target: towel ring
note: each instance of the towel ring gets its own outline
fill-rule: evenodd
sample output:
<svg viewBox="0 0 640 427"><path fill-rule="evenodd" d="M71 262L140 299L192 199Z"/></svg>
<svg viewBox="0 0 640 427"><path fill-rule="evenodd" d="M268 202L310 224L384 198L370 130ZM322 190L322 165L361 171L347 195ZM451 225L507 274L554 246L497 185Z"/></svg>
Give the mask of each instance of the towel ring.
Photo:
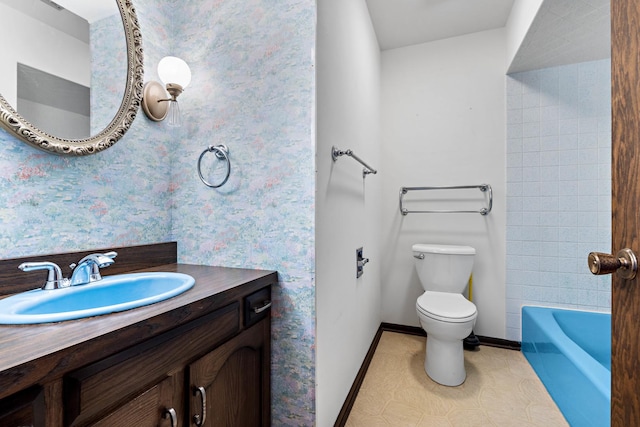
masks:
<svg viewBox="0 0 640 427"><path fill-rule="evenodd" d="M197 167L199 177L203 183L209 187L214 188L218 188L225 184L229 178L231 170L231 166L229 156L229 150L227 146L222 144L215 146L211 145L201 153L198 160ZM209 152L213 152L218 160L226 160L227 170L224 180L220 184L216 185L209 183L204 177L201 170L201 163L204 155Z"/></svg>

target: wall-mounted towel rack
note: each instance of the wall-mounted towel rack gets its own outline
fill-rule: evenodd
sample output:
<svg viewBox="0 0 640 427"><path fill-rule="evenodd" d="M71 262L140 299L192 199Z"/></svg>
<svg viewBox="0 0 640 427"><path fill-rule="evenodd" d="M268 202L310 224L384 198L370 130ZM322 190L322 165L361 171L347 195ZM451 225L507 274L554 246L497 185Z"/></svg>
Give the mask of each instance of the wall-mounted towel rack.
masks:
<svg viewBox="0 0 640 427"><path fill-rule="evenodd" d="M490 213L492 208L492 187L488 184L481 184L479 185L457 186L444 186L422 187L401 187L399 201L400 211L402 215L406 215L410 213L479 213L482 215L486 215ZM434 190L461 189L473 189L476 188L483 192L488 192L488 207L484 207L479 210L423 210L419 211L415 210L408 210L403 207L403 196L410 191Z"/></svg>
<svg viewBox="0 0 640 427"><path fill-rule="evenodd" d="M216 146L212 145L208 146L200 155L198 159L197 168L198 173L199 177L203 183L207 186L211 188L218 188L225 184L228 180L230 175L231 169L231 165L229 157L229 149L225 144L221 144ZM217 184L212 184L206 180L203 174L201 165L203 157L209 152L213 152L218 160L224 160L226 164L226 173L224 179Z"/></svg>
<svg viewBox="0 0 640 427"><path fill-rule="evenodd" d="M377 174L377 171L357 156L352 150L348 149L345 151L341 150L334 146L332 148L332 158L335 163L338 157L345 155L349 156L353 158L357 161L364 166L363 171L363 178L366 178L366 175L371 174Z"/></svg>

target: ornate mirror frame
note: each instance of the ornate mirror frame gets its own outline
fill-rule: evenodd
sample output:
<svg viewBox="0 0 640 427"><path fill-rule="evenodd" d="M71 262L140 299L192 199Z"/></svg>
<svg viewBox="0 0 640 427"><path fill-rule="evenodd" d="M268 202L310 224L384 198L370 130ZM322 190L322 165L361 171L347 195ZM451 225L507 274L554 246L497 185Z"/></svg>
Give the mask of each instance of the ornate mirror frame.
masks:
<svg viewBox="0 0 640 427"><path fill-rule="evenodd" d="M143 90L143 54L140 29L135 10L131 0L116 0L124 27L126 42L128 63L126 84L122 102L114 118L104 130L97 134L85 139L64 139L49 134L39 129L26 120L0 95L0 125L25 142L34 147L57 155L76 156L82 156L97 153L110 147L123 137L131 125L137 114L141 102Z"/></svg>

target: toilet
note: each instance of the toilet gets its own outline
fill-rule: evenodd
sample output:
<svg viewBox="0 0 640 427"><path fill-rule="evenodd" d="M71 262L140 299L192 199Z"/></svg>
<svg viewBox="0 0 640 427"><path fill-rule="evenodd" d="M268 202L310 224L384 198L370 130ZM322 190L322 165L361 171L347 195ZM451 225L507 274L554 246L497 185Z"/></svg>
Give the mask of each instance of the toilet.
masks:
<svg viewBox="0 0 640 427"><path fill-rule="evenodd" d="M417 272L423 288L425 292L417 299L416 308L420 323L427 334L425 365L425 370L428 376L437 383L448 386L457 386L465 382L466 372L464 367L463 340L472 332L477 316L476 306L462 295L467 285L473 266L475 249L468 246L461 246L426 244L414 244L412 248Z"/></svg>

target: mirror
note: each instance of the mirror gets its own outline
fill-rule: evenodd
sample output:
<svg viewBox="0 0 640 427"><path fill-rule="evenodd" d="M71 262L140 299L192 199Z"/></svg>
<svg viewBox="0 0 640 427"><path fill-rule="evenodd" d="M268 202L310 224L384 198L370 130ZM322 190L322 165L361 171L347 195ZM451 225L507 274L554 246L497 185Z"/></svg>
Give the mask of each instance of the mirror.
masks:
<svg viewBox="0 0 640 427"><path fill-rule="evenodd" d="M108 6L117 6L118 13L109 19L109 11L99 11L83 25L78 17L60 5L75 3L94 6L95 2L71 0L0 0L0 9L8 12L0 14L3 20L10 19L11 14L24 17L29 26L21 43L30 49L13 48L14 52L3 56L4 67L0 67L0 125L19 138L37 148L54 154L79 156L97 153L115 144L128 130L136 115L141 102L143 82L143 64L140 29L131 0L108 0ZM40 15L52 14L59 17L61 11L75 19L74 25L64 21L57 26L65 31L46 25L31 15L26 16L23 10L27 7L40 10ZM59 36L50 52L33 52L36 46L43 44L43 39L53 39L54 35ZM67 54L57 48L64 45L73 47L73 54ZM110 82L103 82L94 76L106 76ZM89 49L89 25L91 25L91 49ZM95 53L96 46L107 50ZM106 34L107 29L121 34ZM78 33L70 31L71 27L80 29ZM44 32L35 30L42 25Z"/></svg>

